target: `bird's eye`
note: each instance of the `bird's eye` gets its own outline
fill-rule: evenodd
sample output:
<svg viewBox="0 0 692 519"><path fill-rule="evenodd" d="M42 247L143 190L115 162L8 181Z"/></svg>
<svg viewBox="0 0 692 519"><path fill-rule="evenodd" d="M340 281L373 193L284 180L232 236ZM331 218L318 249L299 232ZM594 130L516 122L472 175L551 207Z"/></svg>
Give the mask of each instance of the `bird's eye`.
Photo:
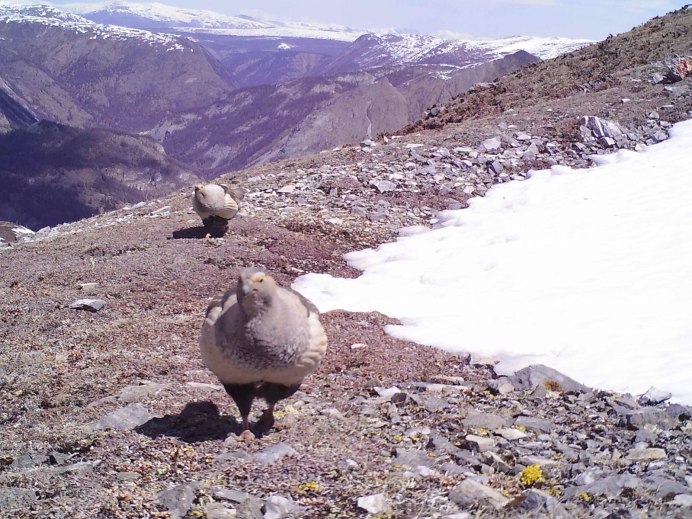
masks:
<svg viewBox="0 0 692 519"><path fill-rule="evenodd" d="M264 278L261 278L258 280L261 284L264 280Z"/></svg>

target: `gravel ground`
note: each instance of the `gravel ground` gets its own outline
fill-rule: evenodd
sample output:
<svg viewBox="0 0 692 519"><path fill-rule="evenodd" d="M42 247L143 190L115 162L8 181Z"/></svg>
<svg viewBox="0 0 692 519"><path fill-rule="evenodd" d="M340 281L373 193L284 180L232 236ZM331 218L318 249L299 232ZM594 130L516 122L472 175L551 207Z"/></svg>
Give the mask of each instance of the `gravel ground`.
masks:
<svg viewBox="0 0 692 519"><path fill-rule="evenodd" d="M331 312L322 317L331 343L324 363L279 410L276 429L254 442L238 441L235 407L201 361L197 344L203 313L211 296L231 285L241 267L256 265L270 271L283 286L305 271L357 276L342 258L344 253L394 240L402 226L434 224L438 210L464 207L469 196L481 195L495 183L524 178L530 168L559 163L588 167L590 153L605 153L665 138L671 123L691 117L692 99L690 78L671 86L649 81L654 64L618 71L616 80L582 95L551 99L425 130L421 124L408 134L301 159L259 166L232 176L249 191L225 238L208 238L190 207L189 191L40 232L0 250L0 517L162 517L255 518L302 517L682 517L692 514L692 412L688 407L668 404L656 391L642 398L588 389L541 366L510 379L496 377L491 365L385 336L382 326L393 321L384 315ZM614 146L584 130L583 115L618 122L626 135ZM69 307L83 298L104 300L106 307L94 312ZM498 137L498 148L483 142ZM3 239L11 242L11 232L4 228Z"/></svg>

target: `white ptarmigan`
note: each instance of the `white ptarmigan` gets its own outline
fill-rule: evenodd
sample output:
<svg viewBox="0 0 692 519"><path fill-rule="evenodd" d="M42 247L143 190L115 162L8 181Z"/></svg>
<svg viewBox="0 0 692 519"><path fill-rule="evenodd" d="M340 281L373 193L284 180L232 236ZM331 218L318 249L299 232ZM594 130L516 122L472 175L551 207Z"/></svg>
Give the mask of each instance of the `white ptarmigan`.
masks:
<svg viewBox="0 0 692 519"><path fill-rule="evenodd" d="M259 436L274 425L273 410L277 402L290 396L298 390L304 378L316 370L327 350L327 337L320 320L319 312L313 303L295 291L279 286L271 276L256 268L245 268L240 272L236 286L214 298L208 307L201 331L200 345L203 362L218 378L240 411L242 434L249 430L248 417L255 397L265 399L268 407L253 429Z"/></svg>
<svg viewBox="0 0 692 519"><path fill-rule="evenodd" d="M200 216L205 227L213 232L220 232L222 236L226 232L228 222L235 217L239 210L239 205L244 196L245 191L241 188L237 186L228 187L222 184L209 184L203 185L196 185L192 197L192 206L196 213Z"/></svg>

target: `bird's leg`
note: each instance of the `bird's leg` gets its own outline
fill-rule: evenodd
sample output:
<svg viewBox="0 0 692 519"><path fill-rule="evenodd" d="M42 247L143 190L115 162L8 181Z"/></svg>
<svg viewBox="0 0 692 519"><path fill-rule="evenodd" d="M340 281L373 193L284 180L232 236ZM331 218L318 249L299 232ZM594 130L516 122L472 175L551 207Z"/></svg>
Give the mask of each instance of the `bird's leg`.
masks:
<svg viewBox="0 0 692 519"><path fill-rule="evenodd" d="M280 400L287 398L295 393L299 389L300 384L291 385L289 386L272 383L263 383L256 395L263 398L267 401L268 406L254 427L255 431L261 434L272 428L275 422L273 413L274 413L275 404Z"/></svg>
<svg viewBox="0 0 692 519"><path fill-rule="evenodd" d="M243 384L239 385L233 384L224 384L225 389L237 405L241 418L241 433L249 429L249 422L248 418L251 410L252 403L255 397L256 388L254 384Z"/></svg>

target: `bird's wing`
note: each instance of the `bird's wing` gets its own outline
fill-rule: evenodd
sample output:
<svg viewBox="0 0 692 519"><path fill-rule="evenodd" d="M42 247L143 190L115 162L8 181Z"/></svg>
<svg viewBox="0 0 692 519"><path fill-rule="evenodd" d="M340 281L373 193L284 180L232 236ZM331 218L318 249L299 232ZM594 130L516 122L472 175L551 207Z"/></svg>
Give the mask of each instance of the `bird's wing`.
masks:
<svg viewBox="0 0 692 519"><path fill-rule="evenodd" d="M245 193L245 189L239 186L231 186L226 192L232 196L236 201L237 202L243 200Z"/></svg>
<svg viewBox="0 0 692 519"><path fill-rule="evenodd" d="M205 320L208 324L213 325L224 310L236 303L237 297L234 289L229 289L224 294L220 294L214 297L210 302L207 308L205 316Z"/></svg>
<svg viewBox="0 0 692 519"><path fill-rule="evenodd" d="M306 308L307 315L308 317L311 313L319 316L320 314L319 310L315 304L300 293L293 289L289 288L280 287L281 289L291 293L295 295L299 300L302 305Z"/></svg>

